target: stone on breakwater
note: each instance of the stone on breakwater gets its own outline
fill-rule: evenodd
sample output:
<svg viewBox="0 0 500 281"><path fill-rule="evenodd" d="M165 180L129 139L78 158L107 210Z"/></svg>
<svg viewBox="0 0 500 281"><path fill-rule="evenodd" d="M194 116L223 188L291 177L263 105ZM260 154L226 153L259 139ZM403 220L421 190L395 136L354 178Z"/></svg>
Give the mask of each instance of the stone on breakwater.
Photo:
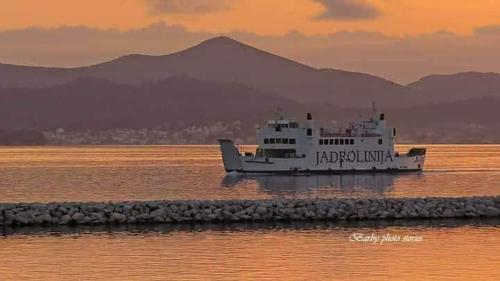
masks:
<svg viewBox="0 0 500 281"><path fill-rule="evenodd" d="M438 197L420 198L347 198L325 199L280 199L258 200L231 200L217 201L203 200L177 201L111 202L104 203L86 202L34 203L0 203L0 225L100 224L143 223L209 222L260 221L301 220L343 220L386 219L415 219L477 217L500 217L500 196L488 197L460 197L442 198Z"/></svg>

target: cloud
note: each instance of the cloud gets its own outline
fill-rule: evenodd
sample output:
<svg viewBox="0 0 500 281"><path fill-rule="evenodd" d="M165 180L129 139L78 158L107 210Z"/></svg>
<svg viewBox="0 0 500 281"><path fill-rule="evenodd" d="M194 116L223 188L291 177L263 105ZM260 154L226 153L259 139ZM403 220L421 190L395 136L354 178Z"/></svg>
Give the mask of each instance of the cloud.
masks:
<svg viewBox="0 0 500 281"><path fill-rule="evenodd" d="M228 9L233 5L234 0L146 0L147 6L148 4L148 9L151 14L204 14Z"/></svg>
<svg viewBox="0 0 500 281"><path fill-rule="evenodd" d="M364 0L312 0L322 5L326 10L315 18L317 19L324 20L360 20L377 18L382 14L379 9Z"/></svg>

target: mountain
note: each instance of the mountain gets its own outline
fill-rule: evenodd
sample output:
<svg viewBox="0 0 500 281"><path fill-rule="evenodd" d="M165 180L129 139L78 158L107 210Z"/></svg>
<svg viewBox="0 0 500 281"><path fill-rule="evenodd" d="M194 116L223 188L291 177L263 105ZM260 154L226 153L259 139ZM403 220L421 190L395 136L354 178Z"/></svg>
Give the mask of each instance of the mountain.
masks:
<svg viewBox="0 0 500 281"><path fill-rule="evenodd" d="M158 56L134 55L125 56L105 63L79 68L55 68L20 66L0 64L0 86L30 88L51 86L65 83L84 77L103 78L115 83L134 85L162 80L169 77L183 75L201 80L210 81L246 84L261 91L274 93L283 97L301 102L327 103L342 107L370 107L372 100L386 107L396 107L415 103L415 95L411 89L373 75L330 69L317 69L255 48L226 37L217 37L203 42L195 46L173 54Z"/></svg>
<svg viewBox="0 0 500 281"><path fill-rule="evenodd" d="M500 128L496 122L500 117L500 74L471 72L448 75L431 75L405 86L368 74L331 69L317 69L252 47L226 37L218 37L173 54L160 56L131 55L93 66L74 68L35 67L0 64L0 130L30 130L54 133L59 127L68 132L94 132L98 131L135 130L159 128L158 132L166 132L171 143L208 143L219 137L253 137L255 124L266 119L279 107L296 117L302 117L305 112L314 112L314 116L329 123L333 120L344 123L358 117L358 112L366 112L372 101L376 102L378 108L386 112L391 123L398 127L402 141L435 142L500 142ZM144 139L140 132L136 139ZM226 123L234 123L230 129Z"/></svg>
<svg viewBox="0 0 500 281"><path fill-rule="evenodd" d="M492 97L500 97L500 74L496 73L466 72L446 75L431 75L424 77L417 81L407 85L407 87L419 92L422 99L428 102L437 102L459 100L491 96Z"/></svg>

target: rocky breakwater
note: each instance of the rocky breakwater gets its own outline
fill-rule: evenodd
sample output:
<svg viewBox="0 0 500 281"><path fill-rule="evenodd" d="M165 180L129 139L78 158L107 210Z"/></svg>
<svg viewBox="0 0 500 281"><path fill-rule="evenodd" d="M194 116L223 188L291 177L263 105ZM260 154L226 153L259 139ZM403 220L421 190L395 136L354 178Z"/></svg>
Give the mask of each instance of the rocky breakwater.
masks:
<svg viewBox="0 0 500 281"><path fill-rule="evenodd" d="M145 201L100 203L90 202L38 203L0 203L0 225L39 225L70 224L105 224L128 223L168 223L191 222L233 222L256 221L311 220L420 219L474 217L500 217L500 195L491 197L405 198L350 198L328 199L280 199L258 200L230 200L210 201L206 200L178 201Z"/></svg>

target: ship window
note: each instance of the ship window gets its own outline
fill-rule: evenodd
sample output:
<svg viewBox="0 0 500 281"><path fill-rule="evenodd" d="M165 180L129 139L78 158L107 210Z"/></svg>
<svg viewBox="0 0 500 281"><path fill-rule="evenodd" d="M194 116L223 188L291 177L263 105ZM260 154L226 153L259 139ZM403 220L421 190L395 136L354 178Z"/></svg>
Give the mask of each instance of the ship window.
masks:
<svg viewBox="0 0 500 281"><path fill-rule="evenodd" d="M339 143L339 139L335 139L335 145L338 145Z"/></svg>
<svg viewBox="0 0 500 281"><path fill-rule="evenodd" d="M345 139L345 145L348 145L349 143L349 139Z"/></svg>
<svg viewBox="0 0 500 281"><path fill-rule="evenodd" d="M382 139L378 139L378 144L381 145L382 145L383 142Z"/></svg>
<svg viewBox="0 0 500 281"><path fill-rule="evenodd" d="M309 128L307 130L307 136L312 136L312 130L313 129Z"/></svg>
<svg viewBox="0 0 500 281"><path fill-rule="evenodd" d="M290 141L286 138L283 138L282 141L283 144L288 144L289 142Z"/></svg>
<svg viewBox="0 0 500 281"><path fill-rule="evenodd" d="M340 144L343 145L344 143L344 139L340 139Z"/></svg>
<svg viewBox="0 0 500 281"><path fill-rule="evenodd" d="M330 139L329 142L330 145L333 145L333 139Z"/></svg>
<svg viewBox="0 0 500 281"><path fill-rule="evenodd" d="M270 139L270 144L274 144L275 143L275 139L273 138Z"/></svg>
<svg viewBox="0 0 500 281"><path fill-rule="evenodd" d="M282 139L281 138L277 138L276 140L276 144L281 144Z"/></svg>
<svg viewBox="0 0 500 281"><path fill-rule="evenodd" d="M323 145L323 139L319 139L319 145Z"/></svg>
<svg viewBox="0 0 500 281"><path fill-rule="evenodd" d="M296 144L295 139L289 139L289 144L295 144L295 142Z"/></svg>
<svg viewBox="0 0 500 281"><path fill-rule="evenodd" d="M264 140L264 144L268 144L269 143L269 139L265 138Z"/></svg>
<svg viewBox="0 0 500 281"><path fill-rule="evenodd" d="M350 144L353 145L354 145L354 139L350 139Z"/></svg>

